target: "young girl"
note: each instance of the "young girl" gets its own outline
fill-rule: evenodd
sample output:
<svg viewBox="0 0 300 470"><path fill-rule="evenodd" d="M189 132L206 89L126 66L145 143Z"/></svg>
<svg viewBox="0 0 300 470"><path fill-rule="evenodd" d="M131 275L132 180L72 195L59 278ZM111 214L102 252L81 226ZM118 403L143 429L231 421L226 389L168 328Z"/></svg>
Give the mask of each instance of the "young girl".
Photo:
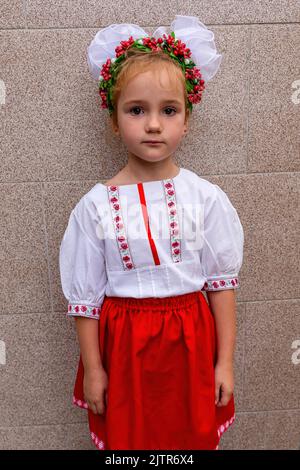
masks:
<svg viewBox="0 0 300 470"><path fill-rule="evenodd" d="M147 449L151 450L218 449L221 434L233 423L235 416L233 389L233 359L235 336L235 291L239 286L238 276L243 258L244 233L237 212L223 190L190 170L176 166L172 158L186 132L192 106L200 101L205 82L214 76L219 66L221 56L216 53L213 33L195 18L177 15L171 26L171 34L160 36L164 29L159 27L151 38L139 26L126 24L112 25L98 32L88 49L88 64L93 77L98 78L103 107L109 110L113 130L122 140L128 150L128 161L125 167L109 181L98 183L82 197L72 211L60 248L60 268L62 288L69 305L67 315L75 318L80 347L80 354L73 401L75 405L87 409L91 437L98 449L117 450Z"/></svg>

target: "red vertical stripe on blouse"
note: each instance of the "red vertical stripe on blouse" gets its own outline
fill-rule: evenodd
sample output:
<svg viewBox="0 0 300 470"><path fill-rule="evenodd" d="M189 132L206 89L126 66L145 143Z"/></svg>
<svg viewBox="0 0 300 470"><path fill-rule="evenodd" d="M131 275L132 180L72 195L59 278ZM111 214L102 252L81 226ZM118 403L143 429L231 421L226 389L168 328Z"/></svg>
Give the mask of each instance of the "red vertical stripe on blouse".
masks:
<svg viewBox="0 0 300 470"><path fill-rule="evenodd" d="M139 194L142 210L145 225L151 250L152 252L153 258L156 265L160 265L160 262L155 244L153 239L152 238L149 222L149 217L146 202L143 185L142 183L137 183Z"/></svg>

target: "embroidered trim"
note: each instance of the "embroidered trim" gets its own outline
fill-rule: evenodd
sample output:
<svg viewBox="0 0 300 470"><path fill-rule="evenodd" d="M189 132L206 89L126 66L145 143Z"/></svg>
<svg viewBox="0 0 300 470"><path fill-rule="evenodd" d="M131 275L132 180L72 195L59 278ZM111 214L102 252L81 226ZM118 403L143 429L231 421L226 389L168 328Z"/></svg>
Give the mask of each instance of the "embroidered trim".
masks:
<svg viewBox="0 0 300 470"><path fill-rule="evenodd" d="M97 435L92 432L90 434L93 441L99 450L105 450L105 448L104 441L98 438Z"/></svg>
<svg viewBox="0 0 300 470"><path fill-rule="evenodd" d="M119 251L124 270L130 270L135 268L132 258L123 220L119 192L119 187L116 185L107 186L108 200L112 217L113 224ZM162 180L162 181L167 207L169 221L170 239L170 249L173 262L177 263L181 261L181 246L179 234L179 227L176 203L176 194L173 179ZM151 237L150 244L152 243L152 254L155 247L154 242ZM137 183L138 188L140 192L140 189L139 183ZM155 264L159 264L156 260ZM158 256L157 259L159 261Z"/></svg>
<svg viewBox="0 0 300 470"><path fill-rule="evenodd" d="M235 420L236 417L235 414L233 416L218 428L217 432L218 432L219 441L220 443L220 439L223 433L232 425ZM215 449L216 450L220 449L219 448L219 442L218 444Z"/></svg>
<svg viewBox="0 0 300 470"><path fill-rule="evenodd" d="M73 404L81 408L88 409L88 405L85 401L77 399L74 395L73 397Z"/></svg>
<svg viewBox="0 0 300 470"><path fill-rule="evenodd" d="M204 284L201 290L207 291L208 290L220 290L228 288L236 288L240 287L239 280L238 278L230 278L228 279L222 279L217 281L215 280L207 280Z"/></svg>
<svg viewBox="0 0 300 470"><path fill-rule="evenodd" d="M124 225L123 220L120 202L118 186L107 186L108 199L112 216L113 224L119 251L124 270L130 270L134 268L134 266L130 252L129 246Z"/></svg>
<svg viewBox="0 0 300 470"><path fill-rule="evenodd" d="M101 307L96 307L84 305L69 304L68 306L68 310L67 315L73 316L71 315L89 317L97 319L99 319Z"/></svg>
<svg viewBox="0 0 300 470"><path fill-rule="evenodd" d="M91 432L90 433L91 437L94 443L100 451L105 449L104 441L99 438L98 437L95 433ZM73 397L73 404L79 407L84 409L88 409L88 405L85 401L78 399L74 396Z"/></svg>
<svg viewBox="0 0 300 470"><path fill-rule="evenodd" d="M164 186L165 195L168 212L169 221L170 237L170 246L172 258L175 263L180 262L181 260L181 250L179 234L179 227L177 211L176 202L176 194L173 179L164 180L163 186Z"/></svg>

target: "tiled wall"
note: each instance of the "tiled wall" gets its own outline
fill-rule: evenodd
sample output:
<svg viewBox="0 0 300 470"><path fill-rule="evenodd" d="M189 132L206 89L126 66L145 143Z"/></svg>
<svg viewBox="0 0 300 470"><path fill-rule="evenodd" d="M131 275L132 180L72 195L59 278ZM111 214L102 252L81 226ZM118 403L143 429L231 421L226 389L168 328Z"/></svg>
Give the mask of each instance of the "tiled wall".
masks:
<svg viewBox="0 0 300 470"><path fill-rule="evenodd" d="M238 332L235 362L236 423L222 436L220 449L298 449L300 445L300 391L299 223L300 7L299 0L258 1L152 1L148 8L140 3L104 2L92 0L2 0L0 8L0 92L1 176L0 199L1 216L0 379L0 449L95 449L89 437L85 410L72 406L72 395L79 350L73 321L65 318L66 303L61 290L58 266L58 249L71 210L79 199L97 182L105 182L126 164L126 149L119 146L111 133L107 115L101 108L96 84L89 75L86 62L86 48L97 30L111 23L130 22L140 24L149 34L160 25L169 25L177 14L198 16L215 34L217 47L224 56L220 71L207 86L201 106L194 108L194 120L184 146L179 149L177 163L222 186L237 209L245 231L245 253L238 294Z"/></svg>

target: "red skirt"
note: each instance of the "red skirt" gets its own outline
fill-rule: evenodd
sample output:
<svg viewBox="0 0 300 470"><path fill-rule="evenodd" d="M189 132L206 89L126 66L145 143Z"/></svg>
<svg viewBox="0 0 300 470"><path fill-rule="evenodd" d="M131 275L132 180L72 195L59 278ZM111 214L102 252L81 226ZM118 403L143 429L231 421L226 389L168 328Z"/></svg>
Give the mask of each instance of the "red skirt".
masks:
<svg viewBox="0 0 300 470"><path fill-rule="evenodd" d="M77 406L87 409L88 413L90 435L97 448L103 450L182 450L187 449L210 450L218 449L221 434L233 423L235 416L234 399L233 394L227 406L219 407L215 406L215 384L214 369L217 357L217 342L215 320L203 293L199 291L166 298L146 298L142 299L105 296L100 315L99 326L99 340L102 362L108 376L107 398L108 402L103 415L94 414L85 401L83 393L83 380L84 372L82 360L80 356L74 391L73 403Z"/></svg>

